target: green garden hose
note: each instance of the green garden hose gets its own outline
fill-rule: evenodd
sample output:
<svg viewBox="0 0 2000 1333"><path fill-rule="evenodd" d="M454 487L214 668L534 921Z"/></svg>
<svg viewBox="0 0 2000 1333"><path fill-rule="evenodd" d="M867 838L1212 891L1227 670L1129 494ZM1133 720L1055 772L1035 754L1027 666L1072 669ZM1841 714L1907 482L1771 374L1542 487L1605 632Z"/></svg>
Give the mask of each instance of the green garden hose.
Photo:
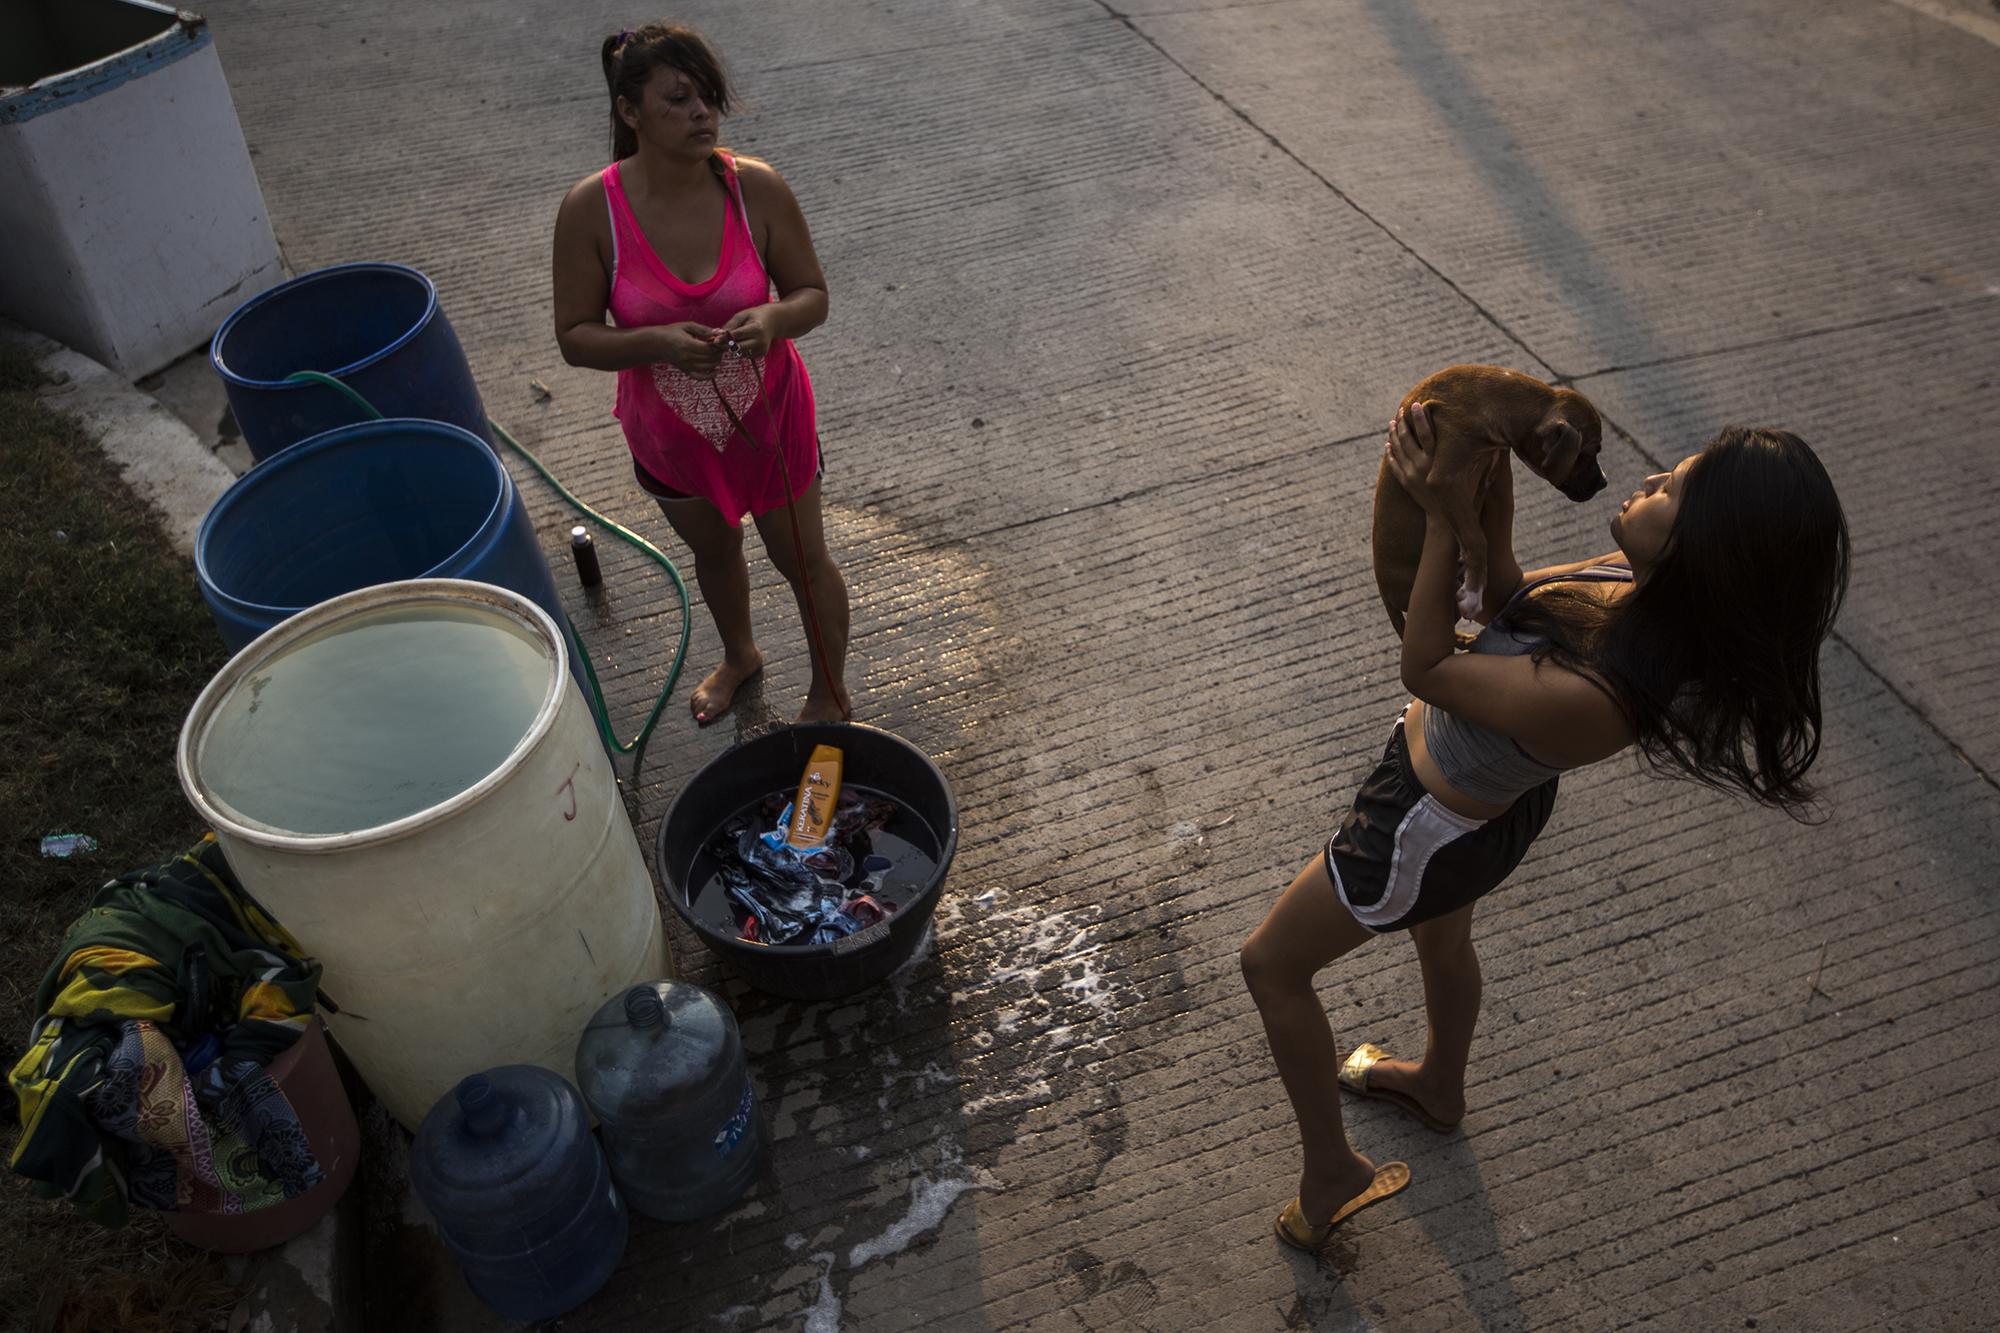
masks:
<svg viewBox="0 0 2000 1333"><path fill-rule="evenodd" d="M690 602L684 579L670 558L651 542L585 503L562 485L542 462L495 420L487 419L496 436L517 453L560 497L600 526L655 560L668 574L680 599L680 638L664 684L645 723L630 743L620 743L612 730L603 692L595 671L592 656L572 620L567 627L580 648L583 666L595 703L594 716L605 745L615 753L628 755L641 748L653 731L683 669L690 636ZM300 371L287 376L287 381L316 383L337 391L370 419L383 419L383 414L362 395L332 376L317 371Z"/></svg>

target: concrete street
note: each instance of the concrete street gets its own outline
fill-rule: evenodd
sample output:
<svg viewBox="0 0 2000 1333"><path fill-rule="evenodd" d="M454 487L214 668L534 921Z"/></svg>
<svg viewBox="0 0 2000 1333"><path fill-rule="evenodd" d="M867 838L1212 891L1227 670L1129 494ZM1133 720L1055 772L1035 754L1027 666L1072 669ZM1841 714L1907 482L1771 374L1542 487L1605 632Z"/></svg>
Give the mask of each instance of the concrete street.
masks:
<svg viewBox="0 0 2000 1333"><path fill-rule="evenodd" d="M765 1178L727 1215L677 1228L636 1220L622 1268L564 1330L831 1329L1950 1329L1989 1326L2000 1219L2000 906L2000 629L1982 569L2000 496L2000 11L1976 2L1195 0L689 0L675 13L718 43L750 103L723 138L783 170L803 204L831 285L832 319L800 344L819 399L830 538L855 593L852 683L859 715L935 755L962 803L963 839L930 953L902 978L845 1004L797 1005L745 990L672 921L684 974L724 989L741 1018L773 1142ZM1348 1223L1318 1263L1277 1246L1270 1222L1297 1182L1297 1137L1235 955L1278 891L1324 842L1404 698L1368 562L1368 511L1383 425L1410 384L1460 360L1569 379L1606 415L1609 492L1577 507L1519 471L1524 563L1596 555L1620 498L1732 421L1787 426L1818 448L1842 492L1855 540L1853 593L1824 657L1826 822L1810 827L1616 760L1567 778L1553 823L1517 876L1479 910L1486 997L1463 1130L1443 1137L1375 1102L1347 1107L1357 1147L1411 1164L1411 1188ZM655 16L603 0L214 0L206 7L290 269L372 258L413 263L436 280L493 413L589 500L682 553L631 477L606 375L562 365L550 329L549 228L565 188L607 159L602 37ZM730 721L697 732L684 695L720 652L699 604L689 673L629 790L643 841L689 775L744 734L793 715L809 668L790 593L753 543L754 608L768 670ZM647 563L602 542L609 595L586 601L566 567L567 510L515 469L628 733L642 720L678 628L670 589ZM1321 986L1338 1037L1416 1052L1424 1032L1415 954L1392 936L1329 968ZM371 1311L371 1327L489 1327L449 1273Z"/></svg>

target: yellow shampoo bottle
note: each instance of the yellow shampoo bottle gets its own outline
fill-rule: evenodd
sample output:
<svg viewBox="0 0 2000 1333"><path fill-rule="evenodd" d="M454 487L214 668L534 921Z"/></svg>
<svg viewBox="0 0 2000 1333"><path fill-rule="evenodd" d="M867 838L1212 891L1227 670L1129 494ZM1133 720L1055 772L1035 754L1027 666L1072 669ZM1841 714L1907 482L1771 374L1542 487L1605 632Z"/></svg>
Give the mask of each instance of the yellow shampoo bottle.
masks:
<svg viewBox="0 0 2000 1333"><path fill-rule="evenodd" d="M789 846L803 850L820 846L826 837L831 824L842 784L843 753L838 747L819 745L814 748L800 782L793 806L787 837Z"/></svg>

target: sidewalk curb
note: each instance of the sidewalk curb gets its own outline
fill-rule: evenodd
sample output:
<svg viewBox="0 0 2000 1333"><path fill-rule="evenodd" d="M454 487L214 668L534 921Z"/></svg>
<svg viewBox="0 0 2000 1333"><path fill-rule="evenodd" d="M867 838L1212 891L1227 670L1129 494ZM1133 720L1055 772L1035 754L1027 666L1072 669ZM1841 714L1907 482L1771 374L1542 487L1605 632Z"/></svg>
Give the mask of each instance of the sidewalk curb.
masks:
<svg viewBox="0 0 2000 1333"><path fill-rule="evenodd" d="M169 539L182 555L192 558L200 525L210 506L236 481L235 473L200 442L191 429L151 396L131 386L111 369L53 340L0 319L0 340L26 346L52 381L36 393L49 406L78 416L135 491L161 513Z"/></svg>
<svg viewBox="0 0 2000 1333"><path fill-rule="evenodd" d="M366 1204L358 1177L334 1209L302 1235L278 1247L231 1258L227 1270L244 1291L229 1326L250 1333L364 1333L360 1310L364 1267L363 1244Z"/></svg>

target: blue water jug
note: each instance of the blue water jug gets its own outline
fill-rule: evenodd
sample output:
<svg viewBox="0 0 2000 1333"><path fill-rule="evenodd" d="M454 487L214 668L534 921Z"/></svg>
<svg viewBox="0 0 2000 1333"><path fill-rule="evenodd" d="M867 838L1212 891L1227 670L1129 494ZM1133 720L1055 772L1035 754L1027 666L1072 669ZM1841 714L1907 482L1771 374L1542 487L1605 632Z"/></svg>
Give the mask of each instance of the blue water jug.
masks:
<svg viewBox="0 0 2000 1333"><path fill-rule="evenodd" d="M663 1220L685 1222L725 1209L746 1190L757 1172L763 1140L738 1028L732 1013L710 992L692 984L664 981L637 985L606 1002L586 1028L577 1051L577 1083L599 1124L612 1175L633 1209Z"/></svg>
<svg viewBox="0 0 2000 1333"><path fill-rule="evenodd" d="M583 1101L565 1079L541 1067L514 1064L465 1078L427 1114L413 1144L410 1182L436 1222L444 1244L462 1266L473 1293L502 1316L525 1321L547 1319L575 1308L601 1287L619 1263L627 1240L628 1216L590 1130Z"/></svg>

